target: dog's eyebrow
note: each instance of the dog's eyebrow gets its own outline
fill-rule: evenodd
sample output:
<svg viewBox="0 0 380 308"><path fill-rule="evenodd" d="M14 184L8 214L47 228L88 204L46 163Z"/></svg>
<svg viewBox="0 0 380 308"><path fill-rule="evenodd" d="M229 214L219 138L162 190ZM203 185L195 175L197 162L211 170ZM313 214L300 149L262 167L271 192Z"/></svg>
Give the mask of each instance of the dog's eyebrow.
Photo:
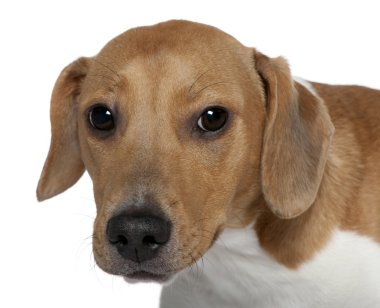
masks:
<svg viewBox="0 0 380 308"><path fill-rule="evenodd" d="M233 82L226 80L222 80L213 82L203 85L202 84L201 79L209 72L216 68L213 68L215 67L211 68L198 75L195 80L191 85L188 90L188 93L189 97L194 98L200 94L203 91L208 88L216 85L225 84L233 84ZM198 90L194 91L195 88L198 83L200 83L202 87Z"/></svg>
<svg viewBox="0 0 380 308"><path fill-rule="evenodd" d="M191 93L192 90L195 84L209 71L210 71L210 69L198 75L197 77L190 87L188 91L188 93L191 97L192 96Z"/></svg>
<svg viewBox="0 0 380 308"><path fill-rule="evenodd" d="M102 66L108 70L115 75L116 75L118 81L119 80L121 79L121 78L119 74L108 65L107 65L104 63L100 61L95 58L93 58L93 61Z"/></svg>
<svg viewBox="0 0 380 308"><path fill-rule="evenodd" d="M194 96L196 96L201 92L206 89L213 86L221 84L233 84L233 82L225 81L218 81L220 82L215 82L207 85L205 86L194 94Z"/></svg>

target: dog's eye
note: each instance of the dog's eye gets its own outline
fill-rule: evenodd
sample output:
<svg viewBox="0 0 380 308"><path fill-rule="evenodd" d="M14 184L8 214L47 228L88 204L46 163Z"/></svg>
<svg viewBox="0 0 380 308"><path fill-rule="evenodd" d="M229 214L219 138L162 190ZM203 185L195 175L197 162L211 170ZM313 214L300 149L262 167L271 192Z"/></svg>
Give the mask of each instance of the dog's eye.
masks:
<svg viewBox="0 0 380 308"><path fill-rule="evenodd" d="M226 123L228 118L228 114L227 111L222 108L218 107L213 107L205 110L199 119L197 123L200 129L206 132L214 132L219 130L224 127Z"/></svg>
<svg viewBox="0 0 380 308"><path fill-rule="evenodd" d="M103 106L97 106L92 108L89 112L89 121L91 125L95 128L99 130L106 131L112 130L113 129L115 125L113 116L111 112L107 107Z"/></svg>

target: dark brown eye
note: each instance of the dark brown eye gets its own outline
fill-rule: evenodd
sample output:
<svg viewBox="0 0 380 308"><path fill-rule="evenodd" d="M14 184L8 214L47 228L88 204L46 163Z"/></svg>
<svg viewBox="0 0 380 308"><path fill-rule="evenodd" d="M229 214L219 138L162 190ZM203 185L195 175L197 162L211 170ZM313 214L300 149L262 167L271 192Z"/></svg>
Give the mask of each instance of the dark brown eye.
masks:
<svg viewBox="0 0 380 308"><path fill-rule="evenodd" d="M213 108L206 109L199 119L197 123L200 129L206 132L214 132L219 130L224 127L226 123L228 118L228 114L227 111L222 108L216 107L211 107Z"/></svg>
<svg viewBox="0 0 380 308"><path fill-rule="evenodd" d="M92 126L96 129L104 131L108 131L112 130L115 126L114 120L113 116L111 112L107 107L103 106L97 106L92 108L89 112L89 121Z"/></svg>

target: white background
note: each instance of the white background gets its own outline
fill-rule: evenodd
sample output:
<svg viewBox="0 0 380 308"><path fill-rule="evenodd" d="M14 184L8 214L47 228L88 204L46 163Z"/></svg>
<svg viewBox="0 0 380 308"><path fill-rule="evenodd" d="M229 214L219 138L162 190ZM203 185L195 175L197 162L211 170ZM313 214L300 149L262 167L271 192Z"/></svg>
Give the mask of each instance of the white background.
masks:
<svg viewBox="0 0 380 308"><path fill-rule="evenodd" d="M87 175L74 187L62 195L41 204L36 202L35 189L50 141L49 104L51 91L56 78L63 67L79 56L95 55L108 40L131 27L150 24L169 19L188 19L214 25L233 35L247 46L253 46L271 56L284 55L289 61L294 74L312 80L331 83L351 83L380 88L380 10L374 1L237 1L150 1L35 1L1 1L0 8L0 178L0 307L158 307L159 286L152 284L127 285L122 279L104 274L95 264L91 252L92 223L95 216L91 184Z"/></svg>

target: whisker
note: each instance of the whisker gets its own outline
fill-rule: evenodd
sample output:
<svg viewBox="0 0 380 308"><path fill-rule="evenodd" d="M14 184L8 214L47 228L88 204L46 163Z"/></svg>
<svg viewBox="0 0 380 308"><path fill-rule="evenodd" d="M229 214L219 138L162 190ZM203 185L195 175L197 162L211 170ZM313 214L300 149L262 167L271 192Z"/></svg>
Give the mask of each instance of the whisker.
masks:
<svg viewBox="0 0 380 308"><path fill-rule="evenodd" d="M197 76L195 80L190 87L188 91L188 95L190 94L192 89L197 82L207 73L211 70L213 69L211 68L208 69L202 73Z"/></svg>
<svg viewBox="0 0 380 308"><path fill-rule="evenodd" d="M95 219L95 216L92 216L88 214L80 213L76 213L76 215L87 218L93 220Z"/></svg>
<svg viewBox="0 0 380 308"><path fill-rule="evenodd" d="M90 257L91 270L95 271L97 267L97 266L93 250L91 250Z"/></svg>

